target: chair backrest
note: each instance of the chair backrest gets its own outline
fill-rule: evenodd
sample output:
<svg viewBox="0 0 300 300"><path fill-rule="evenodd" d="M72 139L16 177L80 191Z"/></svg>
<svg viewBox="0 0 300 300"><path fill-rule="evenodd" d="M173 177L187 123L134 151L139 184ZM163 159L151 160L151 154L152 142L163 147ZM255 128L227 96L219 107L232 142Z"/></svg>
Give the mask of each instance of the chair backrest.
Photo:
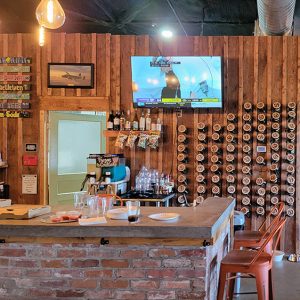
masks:
<svg viewBox="0 0 300 300"><path fill-rule="evenodd" d="M250 265L254 263L259 257L262 253L265 253L265 250L270 241L273 240L272 245L273 250L272 255L273 257L274 253L274 249L276 249L282 232L284 226L286 221L286 218L282 218L273 228L261 247L260 248L255 256L252 260L250 264Z"/></svg>
<svg viewBox="0 0 300 300"><path fill-rule="evenodd" d="M278 210L278 211L277 215L273 218L272 222L270 222L270 225L265 229L265 233L269 233L273 226L276 225L280 218L283 212L284 208L284 202L279 202L278 204L272 207L270 211L266 217L264 221L259 228L259 229L257 230L262 232L267 223L268 219L270 219L276 209Z"/></svg>

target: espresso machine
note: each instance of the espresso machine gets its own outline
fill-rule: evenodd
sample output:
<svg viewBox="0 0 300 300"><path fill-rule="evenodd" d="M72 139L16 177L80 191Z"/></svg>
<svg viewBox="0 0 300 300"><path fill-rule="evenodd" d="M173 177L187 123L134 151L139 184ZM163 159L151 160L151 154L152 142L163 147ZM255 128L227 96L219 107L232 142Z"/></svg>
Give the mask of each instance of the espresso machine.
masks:
<svg viewBox="0 0 300 300"><path fill-rule="evenodd" d="M87 160L87 174L81 186L82 191L87 183L87 190L89 194L104 193L111 193L119 195L125 194L127 191L128 183L130 179L130 171L129 167L125 165L125 159L122 154L90 154Z"/></svg>

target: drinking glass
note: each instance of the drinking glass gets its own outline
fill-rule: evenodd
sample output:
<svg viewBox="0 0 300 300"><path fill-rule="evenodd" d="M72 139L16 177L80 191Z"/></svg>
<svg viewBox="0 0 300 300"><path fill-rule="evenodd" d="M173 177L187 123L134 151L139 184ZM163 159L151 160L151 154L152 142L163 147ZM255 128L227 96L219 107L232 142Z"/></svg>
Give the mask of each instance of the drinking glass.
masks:
<svg viewBox="0 0 300 300"><path fill-rule="evenodd" d="M107 211L111 210L113 208L114 198L113 196L107 196L103 197L99 196L100 202L102 204L100 204L102 208L102 214L103 216L106 215Z"/></svg>
<svg viewBox="0 0 300 300"><path fill-rule="evenodd" d="M127 209L128 219L129 223L134 223L138 221L140 213L140 201L126 201L126 205Z"/></svg>
<svg viewBox="0 0 300 300"><path fill-rule="evenodd" d="M74 198L74 208L82 213L82 212L84 205L84 200L87 195L88 194L84 191L80 191L82 192L75 192L73 196Z"/></svg>

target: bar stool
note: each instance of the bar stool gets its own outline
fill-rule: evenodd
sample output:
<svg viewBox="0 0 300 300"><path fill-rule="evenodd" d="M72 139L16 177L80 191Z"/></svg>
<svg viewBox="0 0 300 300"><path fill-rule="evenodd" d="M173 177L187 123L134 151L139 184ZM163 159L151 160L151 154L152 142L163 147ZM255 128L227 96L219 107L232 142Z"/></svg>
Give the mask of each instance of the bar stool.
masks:
<svg viewBox="0 0 300 300"><path fill-rule="evenodd" d="M264 221L257 231L246 230L242 231L237 231L234 236L234 244L233 249L247 248L256 248L261 247L266 238L269 234L272 229L278 222L283 212L284 208L284 202L281 202L277 205L272 207L272 208L266 217ZM278 213L273 219L269 226L267 228L267 222L271 217L273 213L278 208ZM272 248L271 242L266 248L266 252L271 254Z"/></svg>
<svg viewBox="0 0 300 300"><path fill-rule="evenodd" d="M281 219L273 228L263 243L259 250L250 251L248 250L233 250L229 252L221 262L218 292L217 300L223 300L226 281L230 280L228 291L229 300L233 298L234 285L237 272L238 273L246 274L250 277L255 277L256 281L258 300L273 300L272 278L271 274L272 264L273 251L272 255L266 252L267 245L272 241L273 248L276 249L282 232L283 227L287 219ZM227 273L230 276L227 278Z"/></svg>

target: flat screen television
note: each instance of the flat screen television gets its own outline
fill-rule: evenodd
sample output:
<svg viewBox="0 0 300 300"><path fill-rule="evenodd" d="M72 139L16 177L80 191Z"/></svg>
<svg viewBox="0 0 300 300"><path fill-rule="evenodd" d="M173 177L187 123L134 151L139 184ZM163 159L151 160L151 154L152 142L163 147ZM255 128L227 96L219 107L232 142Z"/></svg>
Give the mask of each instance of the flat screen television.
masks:
<svg viewBox="0 0 300 300"><path fill-rule="evenodd" d="M164 108L222 108L222 82L223 78L222 71L222 57L218 56L131 56L132 83L133 101L134 107L143 108L152 108L157 107Z"/></svg>

